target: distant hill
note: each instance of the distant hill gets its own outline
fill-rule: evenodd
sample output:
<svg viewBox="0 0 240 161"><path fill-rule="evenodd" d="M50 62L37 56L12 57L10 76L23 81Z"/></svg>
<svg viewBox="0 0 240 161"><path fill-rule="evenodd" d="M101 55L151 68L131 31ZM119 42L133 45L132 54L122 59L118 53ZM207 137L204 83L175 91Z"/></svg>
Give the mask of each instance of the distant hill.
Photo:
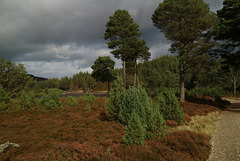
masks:
<svg viewBox="0 0 240 161"><path fill-rule="evenodd" d="M47 78L34 76L35 75L27 74L35 80L38 81L44 81L49 80Z"/></svg>

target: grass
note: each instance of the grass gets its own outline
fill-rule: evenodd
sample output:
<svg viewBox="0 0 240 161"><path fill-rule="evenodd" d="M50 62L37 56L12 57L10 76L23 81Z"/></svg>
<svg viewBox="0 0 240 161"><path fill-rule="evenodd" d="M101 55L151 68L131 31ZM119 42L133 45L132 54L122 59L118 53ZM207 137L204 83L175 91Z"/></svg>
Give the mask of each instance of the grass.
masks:
<svg viewBox="0 0 240 161"><path fill-rule="evenodd" d="M212 136L214 134L215 128L215 122L217 121L219 114L219 113L217 110L216 112L212 112L210 113L206 116L193 116L191 121L186 125L178 126L174 128L169 129L174 132L177 131L187 131L185 130L192 131L198 133L207 134L205 135Z"/></svg>
<svg viewBox="0 0 240 161"><path fill-rule="evenodd" d="M240 98L238 97L227 97L227 98L235 100L240 100Z"/></svg>

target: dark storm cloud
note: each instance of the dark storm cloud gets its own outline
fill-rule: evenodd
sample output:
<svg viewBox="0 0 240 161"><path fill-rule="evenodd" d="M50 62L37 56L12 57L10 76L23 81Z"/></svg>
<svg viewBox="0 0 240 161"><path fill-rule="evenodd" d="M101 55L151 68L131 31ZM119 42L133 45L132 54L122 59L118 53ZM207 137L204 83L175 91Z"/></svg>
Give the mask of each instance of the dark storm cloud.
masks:
<svg viewBox="0 0 240 161"><path fill-rule="evenodd" d="M80 70L91 70L90 66L93 64L95 59L99 56L109 55L113 58L103 38L102 39L105 29L105 25L109 18L113 14L116 9L126 9L140 26L140 31L143 32L142 36L146 41L152 54L152 58L169 53L168 50L170 43L159 30L152 25L151 16L153 12L161 1L157 0L68 0L43 0L39 1L35 0L0 0L0 57L9 58L16 62L20 62L24 63L29 73L42 76L53 77L70 76ZM214 0L204 0L211 5L211 10L215 11L221 8L222 4L222 0L218 1ZM120 61L115 60L119 66L121 65ZM62 69L63 65L67 70Z"/></svg>

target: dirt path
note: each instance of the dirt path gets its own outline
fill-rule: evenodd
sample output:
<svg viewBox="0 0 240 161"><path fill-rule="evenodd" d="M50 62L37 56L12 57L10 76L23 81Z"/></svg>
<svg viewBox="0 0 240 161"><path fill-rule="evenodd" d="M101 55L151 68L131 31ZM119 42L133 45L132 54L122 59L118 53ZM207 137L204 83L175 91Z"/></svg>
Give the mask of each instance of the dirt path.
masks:
<svg viewBox="0 0 240 161"><path fill-rule="evenodd" d="M230 106L220 114L218 122L216 124L216 130L214 135L211 141L212 146L212 150L209 159L209 161L240 161L240 101L232 100L227 99L233 104Z"/></svg>

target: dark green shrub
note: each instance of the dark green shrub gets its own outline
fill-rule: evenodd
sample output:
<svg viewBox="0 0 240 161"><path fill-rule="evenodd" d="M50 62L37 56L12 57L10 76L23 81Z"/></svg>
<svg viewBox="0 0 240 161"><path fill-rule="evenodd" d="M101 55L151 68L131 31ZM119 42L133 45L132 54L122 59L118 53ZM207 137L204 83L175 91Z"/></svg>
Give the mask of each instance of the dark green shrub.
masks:
<svg viewBox="0 0 240 161"><path fill-rule="evenodd" d="M143 145L144 143L145 138L146 130L142 124L141 121L141 117L133 110L127 124L125 128L125 138L124 136L122 142L128 145L136 144L139 145Z"/></svg>
<svg viewBox="0 0 240 161"><path fill-rule="evenodd" d="M110 95L110 98L106 100L105 104L105 108L108 112L109 114L108 119L111 120L118 120L118 115L120 108L120 101L123 99L125 91L123 87L123 82L121 77L117 77L115 81L114 79L112 90L109 95Z"/></svg>
<svg viewBox="0 0 240 161"><path fill-rule="evenodd" d="M153 104L151 98L147 94L145 90L141 87L137 88L130 88L127 90L120 93L118 90L112 91L110 99L106 101L106 108L109 112L110 117L118 121L126 126L126 135L123 142L129 144L143 144L140 142L130 140L132 139L134 140L133 136L135 136L135 129L130 128L139 127L144 128L145 133L143 138L152 139L157 138L161 138L164 134L166 129L165 121L159 112L159 111L153 108ZM118 86L116 89L120 88ZM115 105L112 103L115 102ZM131 123L131 125L128 124ZM136 123L136 125L133 124Z"/></svg>
<svg viewBox="0 0 240 161"><path fill-rule="evenodd" d="M143 125L146 129L146 116L145 109L141 100L140 101L140 96L139 89L133 88L129 88L124 94L124 96L120 102L119 106L118 119L119 122L126 125L130 119L131 116L133 111L135 111L141 119L142 126Z"/></svg>
<svg viewBox="0 0 240 161"><path fill-rule="evenodd" d="M60 91L58 90L53 89L49 89L47 94L44 94L41 99L40 102L46 109L56 109L60 107L61 106L59 94L60 94Z"/></svg>
<svg viewBox="0 0 240 161"><path fill-rule="evenodd" d="M19 101L19 104L20 110L26 110L35 106L36 106L36 100L35 95L32 91L28 93L27 94L24 90L21 94Z"/></svg>
<svg viewBox="0 0 240 161"><path fill-rule="evenodd" d="M73 106L77 106L78 105L78 101L76 100L77 99L71 96L68 96L66 99L67 106L68 105Z"/></svg>
<svg viewBox="0 0 240 161"><path fill-rule="evenodd" d="M9 103L10 99L7 93L1 85L0 83L0 102Z"/></svg>
<svg viewBox="0 0 240 161"><path fill-rule="evenodd" d="M162 114L157 110L153 113L153 120L151 121L149 121L148 129L147 133L146 138L150 140L153 139L160 139L162 138L168 133L166 129L167 125L166 127L166 121L164 119Z"/></svg>
<svg viewBox="0 0 240 161"><path fill-rule="evenodd" d="M209 96L215 98L216 101L221 101L221 96L222 96L226 93L222 90L224 89L218 88L202 87L196 87L192 89L188 91L187 90L187 94L193 96Z"/></svg>
<svg viewBox="0 0 240 161"><path fill-rule="evenodd" d="M154 96L153 94L154 97L158 95L158 94L166 91L170 91L174 92L175 96L179 96L180 94L180 88L179 87L173 88L159 87L155 89L154 90Z"/></svg>
<svg viewBox="0 0 240 161"><path fill-rule="evenodd" d="M179 108L179 104L177 99L174 93L175 92L170 91L167 91L160 93L155 97L154 102L155 107L157 107L158 108L160 112L163 116L165 120L173 120L177 122L180 125L184 118L183 109L181 108Z"/></svg>

